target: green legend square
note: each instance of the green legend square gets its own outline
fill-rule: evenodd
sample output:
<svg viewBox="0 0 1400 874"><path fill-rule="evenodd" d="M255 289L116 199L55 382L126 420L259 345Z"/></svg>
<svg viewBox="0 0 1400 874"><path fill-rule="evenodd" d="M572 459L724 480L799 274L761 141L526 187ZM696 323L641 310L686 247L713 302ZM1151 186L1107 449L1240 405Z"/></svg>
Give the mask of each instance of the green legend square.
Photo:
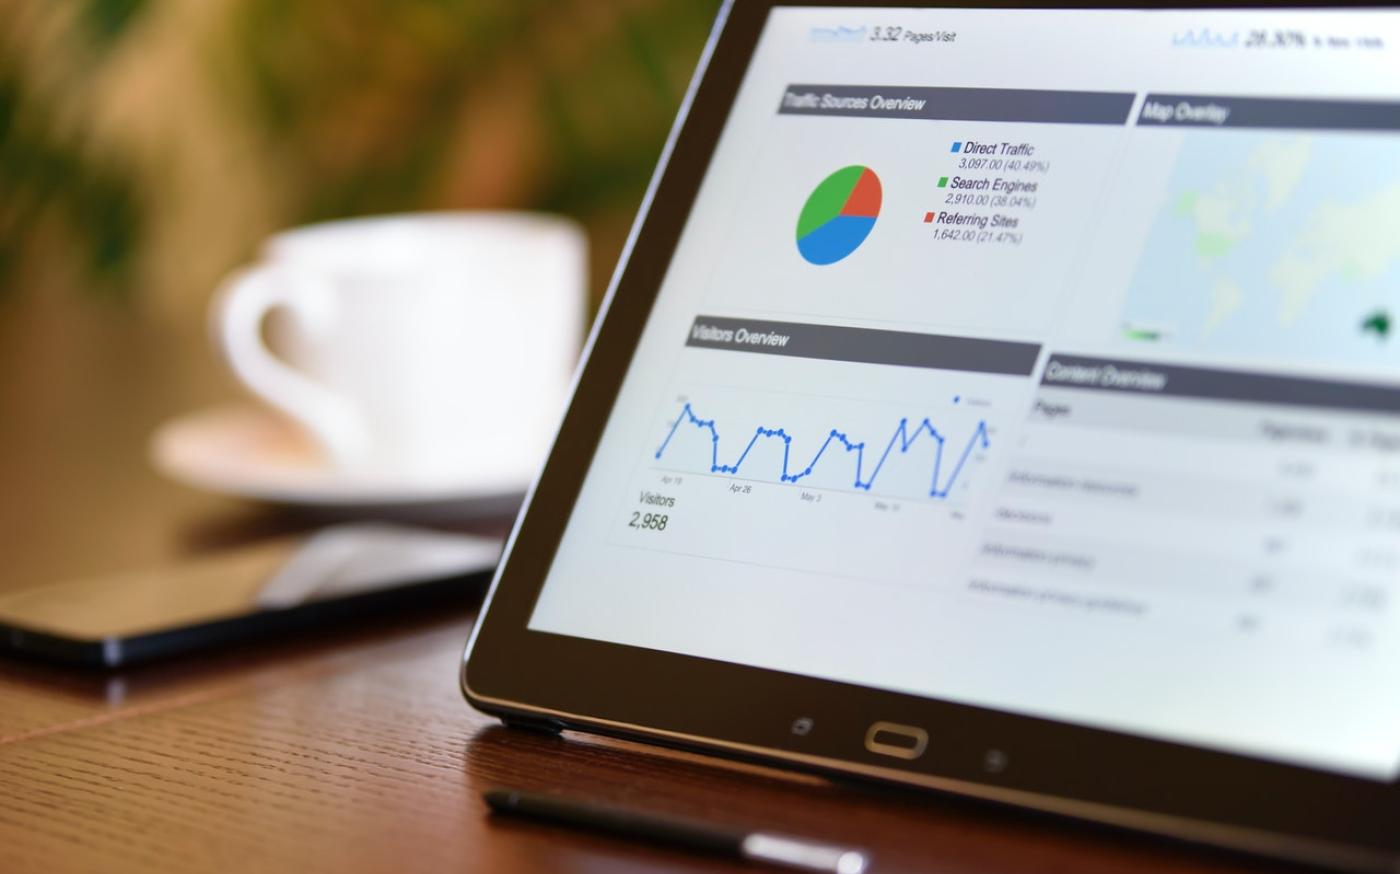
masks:
<svg viewBox="0 0 1400 874"><path fill-rule="evenodd" d="M947 187L949 178L945 176L939 178L938 185L939 188L943 188Z"/></svg>

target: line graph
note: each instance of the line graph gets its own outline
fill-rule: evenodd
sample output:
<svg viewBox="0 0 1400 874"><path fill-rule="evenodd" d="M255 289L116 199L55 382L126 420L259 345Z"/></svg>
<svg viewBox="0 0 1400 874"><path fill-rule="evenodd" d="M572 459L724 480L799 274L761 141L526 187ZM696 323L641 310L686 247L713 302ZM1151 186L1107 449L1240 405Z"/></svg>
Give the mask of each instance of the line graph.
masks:
<svg viewBox="0 0 1400 874"><path fill-rule="evenodd" d="M1216 32L1207 27L1196 30L1189 30L1173 33L1172 38L1172 47L1201 48L1232 48L1237 46L1239 42L1239 31L1223 32Z"/></svg>
<svg viewBox="0 0 1400 874"><path fill-rule="evenodd" d="M673 422L666 436L653 455L657 461L662 459L683 424L710 433L710 472L717 474L738 474L755 447L761 440L782 440L783 454L779 482L796 483L812 475L821 461L835 445L832 455L855 453L853 488L869 492L892 453L907 454L926 433L934 445L933 464L927 491L928 497L943 499L949 496L973 451L990 447L989 432L985 420L979 421L953 461L945 479L943 473L945 450L950 439L938 430L927 416L911 428L909 418L901 418L867 475L866 471L867 457L868 442L852 440L848 433L833 427L811 460L795 469L792 465L792 435L783 428L756 427L746 445L733 462L727 464L720 461L720 435L715 419L700 418L687 400Z"/></svg>

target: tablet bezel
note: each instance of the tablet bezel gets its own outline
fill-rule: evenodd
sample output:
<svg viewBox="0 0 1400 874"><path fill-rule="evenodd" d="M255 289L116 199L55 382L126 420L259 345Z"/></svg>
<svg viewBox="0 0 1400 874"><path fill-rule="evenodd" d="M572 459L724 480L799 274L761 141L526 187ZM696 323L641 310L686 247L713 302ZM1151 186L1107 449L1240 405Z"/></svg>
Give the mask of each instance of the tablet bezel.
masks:
<svg viewBox="0 0 1400 874"><path fill-rule="evenodd" d="M966 2L778 2L738 0L722 10L643 204L592 334L553 450L521 513L462 663L463 694L479 709L514 720L605 733L951 791L1250 851L1356 870L1394 870L1400 862L1400 784L1377 782L1194 747L882 690L688 656L529 630L528 621L648 316L769 10L775 6L966 7ZM909 761L867 750L866 734L875 721L922 727L931 738L922 756ZM1105 8L1099 3L989 2L978 8ZM1120 8L1223 8L1254 4L1177 3ZM811 730L798 734L792 729L796 720L810 720ZM1269 8L1307 7L1306 3L1281 2ZM995 750L1003 767L988 767Z"/></svg>

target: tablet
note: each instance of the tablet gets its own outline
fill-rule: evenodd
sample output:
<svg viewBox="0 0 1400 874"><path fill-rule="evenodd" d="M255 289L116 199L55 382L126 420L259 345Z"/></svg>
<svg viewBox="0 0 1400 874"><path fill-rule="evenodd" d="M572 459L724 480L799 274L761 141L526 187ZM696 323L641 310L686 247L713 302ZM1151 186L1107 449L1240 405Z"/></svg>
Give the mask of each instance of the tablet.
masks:
<svg viewBox="0 0 1400 874"><path fill-rule="evenodd" d="M1395 870L1400 861L1400 69L1400 16L1388 9L1149 9L782 5L741 0L725 7L612 286L552 452L519 523L463 666L463 691L476 707L525 724L591 730L953 792L1346 869Z"/></svg>

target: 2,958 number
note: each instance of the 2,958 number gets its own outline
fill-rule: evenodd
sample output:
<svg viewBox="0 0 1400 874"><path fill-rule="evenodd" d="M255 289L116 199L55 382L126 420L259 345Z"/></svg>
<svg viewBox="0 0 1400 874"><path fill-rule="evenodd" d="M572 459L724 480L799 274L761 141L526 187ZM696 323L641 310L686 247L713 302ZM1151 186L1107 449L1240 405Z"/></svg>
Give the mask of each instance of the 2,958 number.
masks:
<svg viewBox="0 0 1400 874"><path fill-rule="evenodd" d="M665 531L669 520L668 515L655 513L642 513L638 511L633 511L628 526L634 529L652 531Z"/></svg>

